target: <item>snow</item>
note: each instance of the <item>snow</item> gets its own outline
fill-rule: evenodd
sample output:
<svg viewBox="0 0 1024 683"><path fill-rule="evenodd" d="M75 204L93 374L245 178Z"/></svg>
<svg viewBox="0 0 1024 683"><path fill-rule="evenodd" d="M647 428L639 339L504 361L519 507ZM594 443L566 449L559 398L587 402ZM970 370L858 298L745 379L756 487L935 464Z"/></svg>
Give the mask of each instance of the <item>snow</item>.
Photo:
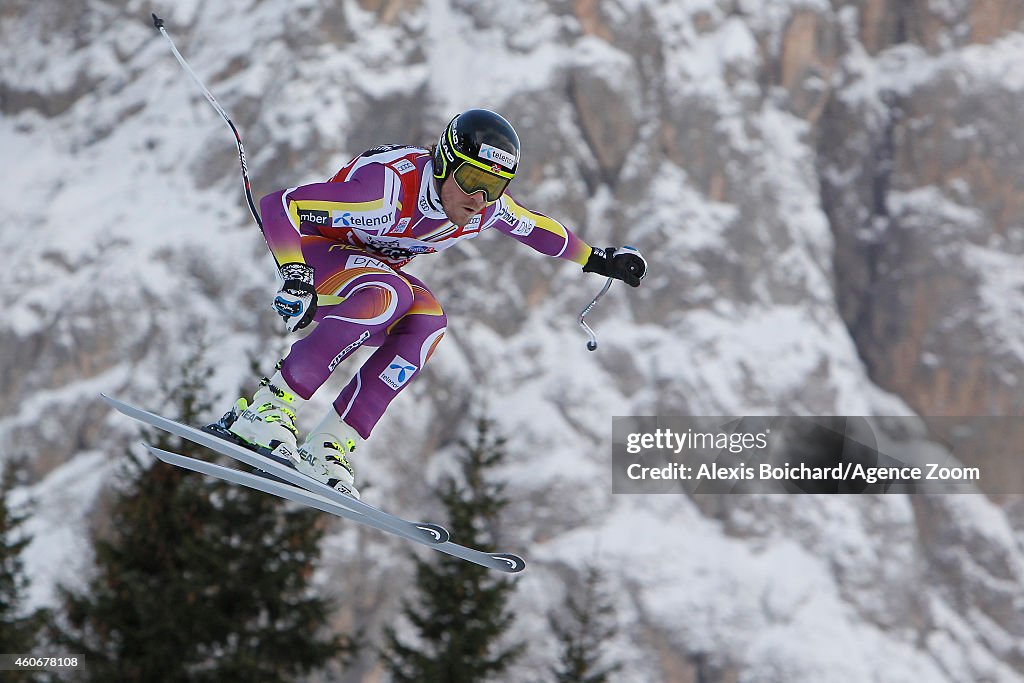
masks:
<svg viewBox="0 0 1024 683"><path fill-rule="evenodd" d="M482 30L473 26L472 17L456 10L448 0L425 0L427 18L426 38L431 47L426 56L430 90L441 98L437 109L445 114L473 107L501 109L514 88L518 94L546 88L554 67L570 58L568 48L552 38L525 52L511 52L505 49L506 36L516 32L518 24L509 19L523 11L511 5L502 10L493 27ZM552 36L557 27L552 21L531 25L529 33L539 41L542 37Z"/></svg>
<svg viewBox="0 0 1024 683"><path fill-rule="evenodd" d="M766 56L794 11L833 12L826 0L596 2L613 32L643 25L665 66L657 84L636 79L649 66L602 37L578 35L578 22L543 2L496 3L426 0L388 24L366 3L343 3L336 34L318 33L322 2L264 2L246 6L188 0L167 8L165 17L182 52L242 129L257 196L280 182L305 182L326 175L349 150L347 136L365 107L422 90L424 128L431 131L466 106L529 108L569 141L581 140L573 111L553 89L573 68L639 95L627 104L640 121L640 141L623 172L623 182L654 177L634 203L623 206L616 189L599 182L585 207L568 206L569 191L587 184L556 169L522 191L543 212L579 210L588 240L625 235L647 254L653 272L638 291L616 284L589 317L602 347L590 354L574 317L603 283L564 263L554 267L547 297L509 312L521 324L496 326L492 292L460 289L460 278L491 281L500 235L488 235L411 269L432 281L459 267L439 296L451 303L450 329L422 378L379 426L380 441L404 446L377 450L360 472L376 485L369 494L397 514L428 508L424 488L450 470L452 444L433 454L415 451L431 432L437 392L499 416L512 455L504 471L522 530L530 571L518 580L519 633L543 642L519 679L535 681L550 647L543 616L564 591L560 570L594 560L613 577L623 629L609 650L643 681L664 675L643 628L666 639L683 658L699 651L736 666L738 681L1019 681L1008 664L1016 635L983 612L961 610L942 577L928 576L908 499L727 498L718 519L686 496L611 496L609 446L613 416L649 414L911 414L910 407L872 382L835 304L832 233L821 203L812 128L761 87ZM55 119L29 108L0 116L3 227L0 242L22 305L8 308L0 329L19 343L34 343L52 329L68 350L107 324L115 367L84 363L44 390L17 399L0 419L0 437L31 425L45 439L62 440L64 425L47 417L55 407L89 403L101 390L148 405L184 350L175 343L190 329L208 324L217 367L210 389L226 403L250 376L250 353L268 369L286 345L266 307L274 285L272 264L241 197L235 148L229 132L146 23L125 20L76 52L68 35L57 31L43 42L28 20L4 18L1 57L7 87L55 98L93 77L95 85ZM1021 359L1024 276L1011 234L989 242L982 216L952 184L893 191L887 208L950 236L950 258L962 258L979 276L978 316L993 347ZM870 56L853 33L857 12L844 7L836 20L848 34L835 96L875 117L883 93L909 95L950 74L1013 92L1024 89L1022 34L935 55L908 43ZM29 606L53 604L55 583L80 583L87 573L86 519L111 470L113 443L102 453L89 443L18 496L37 500L26 561L33 582ZM661 96L667 110L699 105L715 116L728 183L745 189L755 208L708 196L682 161L658 153L658 121L644 119ZM990 577L976 558L959 558L970 581L1017 604L1022 570L1019 541L1002 510L973 496L944 500L979 542L1004 554L1008 577ZM340 525L327 541L318 583L331 590L357 554L390 573L405 571L392 546ZM135 426L108 415L102 428L120 449ZM570 528L541 529L535 519L572 514ZM313 401L314 414L330 405L329 387ZM119 315L93 320L90 303ZM525 150L547 144L523 131ZM954 132L967 141L980 134L973 125ZM836 168L832 180L855 177Z"/></svg>
<svg viewBox="0 0 1024 683"><path fill-rule="evenodd" d="M986 246L968 245L962 251L963 258L974 268L981 281L980 291L981 297L979 309L975 314L991 335L991 342L998 344L1000 348L1006 349L1018 359L1024 358L1024 343L1017 323L1024 314L1024 304L1020 296L1024 291L1024 257Z"/></svg>
<svg viewBox="0 0 1024 683"><path fill-rule="evenodd" d="M88 536L88 514L100 491L109 480L114 469L114 462L108 454L94 451L85 451L32 486L18 491L11 501L13 506L29 505L33 513L24 526L22 531L33 539L23 555L25 575L32 579L23 609L27 612L39 607L54 605L56 601L56 588L58 584L73 589L80 589L85 586L91 562L91 547Z"/></svg>
<svg viewBox="0 0 1024 683"><path fill-rule="evenodd" d="M970 45L962 51L963 68L973 76L999 85L1001 89L1019 92L1024 90L1024 70L1019 57L1024 47L1024 35L1018 32L1013 32L988 45Z"/></svg>

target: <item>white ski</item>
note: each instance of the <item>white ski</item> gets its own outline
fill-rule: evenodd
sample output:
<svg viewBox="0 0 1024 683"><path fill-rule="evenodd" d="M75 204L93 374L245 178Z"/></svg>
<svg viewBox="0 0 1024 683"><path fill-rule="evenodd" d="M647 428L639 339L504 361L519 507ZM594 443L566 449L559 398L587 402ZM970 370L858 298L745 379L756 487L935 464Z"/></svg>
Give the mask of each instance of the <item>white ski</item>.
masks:
<svg viewBox="0 0 1024 683"><path fill-rule="evenodd" d="M285 464L194 427L180 423L101 394L104 399L120 412L132 418L181 437L239 461L293 485L315 492L356 513L375 520L395 533L409 537L418 536L431 543L441 543L449 539L448 532L443 527L428 523L415 523L382 511L361 501L341 493Z"/></svg>
<svg viewBox="0 0 1024 683"><path fill-rule="evenodd" d="M164 462L273 495L331 514L358 522L392 534L393 530L368 517L361 515L318 494L262 476L199 460L144 444L151 453ZM401 536L425 545L433 549L489 568L508 573L515 573L525 569L525 562L518 556L500 553L488 553L449 542L439 543L428 542L420 536Z"/></svg>
<svg viewBox="0 0 1024 683"><path fill-rule="evenodd" d="M276 495L407 538L469 561L506 572L519 572L525 568L525 562L516 555L501 553L488 553L450 543L448 531L439 525L423 522L412 522L386 512L337 491L281 462L194 427L177 422L104 395L100 396L120 412L132 418L181 437L232 458L261 471L278 481L201 461L165 451L155 455L166 462L164 454L174 458L190 461L170 463ZM333 509L323 509L322 504L328 504ZM150 450L159 450L147 445Z"/></svg>

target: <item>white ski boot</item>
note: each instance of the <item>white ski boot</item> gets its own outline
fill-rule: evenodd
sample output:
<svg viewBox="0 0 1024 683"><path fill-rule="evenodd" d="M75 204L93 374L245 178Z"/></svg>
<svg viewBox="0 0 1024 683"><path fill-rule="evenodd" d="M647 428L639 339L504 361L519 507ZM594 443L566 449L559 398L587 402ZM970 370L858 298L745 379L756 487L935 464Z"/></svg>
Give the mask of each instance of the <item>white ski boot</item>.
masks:
<svg viewBox="0 0 1024 683"><path fill-rule="evenodd" d="M243 408L229 428L229 432L246 442L265 448L276 454L294 461L297 459L297 443L296 412L304 401L288 386L279 370L271 379L264 378L253 398L252 404L246 407L241 399L238 407Z"/></svg>
<svg viewBox="0 0 1024 683"><path fill-rule="evenodd" d="M298 470L353 498L359 499L360 495L355 486L355 472L350 462L349 457L363 441L357 432L340 418L332 408L316 428L311 431L298 451L296 466Z"/></svg>

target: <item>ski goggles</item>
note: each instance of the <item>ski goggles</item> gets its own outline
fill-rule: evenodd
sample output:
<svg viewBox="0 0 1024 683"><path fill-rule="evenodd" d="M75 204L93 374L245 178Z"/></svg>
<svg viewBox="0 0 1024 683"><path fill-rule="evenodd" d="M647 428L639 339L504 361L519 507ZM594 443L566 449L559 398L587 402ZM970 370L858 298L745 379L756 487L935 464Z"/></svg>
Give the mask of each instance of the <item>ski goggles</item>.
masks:
<svg viewBox="0 0 1024 683"><path fill-rule="evenodd" d="M455 170L452 175L457 185L465 194L470 195L483 191L487 202L492 203L498 200L504 192L512 178L512 174L501 171L502 175L498 175L482 168L470 161L463 161Z"/></svg>

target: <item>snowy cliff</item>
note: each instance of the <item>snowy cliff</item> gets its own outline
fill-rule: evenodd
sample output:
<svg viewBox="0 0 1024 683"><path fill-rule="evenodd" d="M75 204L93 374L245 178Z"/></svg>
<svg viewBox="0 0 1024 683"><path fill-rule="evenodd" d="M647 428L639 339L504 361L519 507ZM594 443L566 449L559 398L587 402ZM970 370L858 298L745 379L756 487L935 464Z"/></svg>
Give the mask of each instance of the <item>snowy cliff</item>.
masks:
<svg viewBox="0 0 1024 683"><path fill-rule="evenodd" d="M212 390L229 403L255 357L267 373L287 345L268 306L276 284L269 254L243 203L231 134L180 69L148 18L160 12L182 50L243 132L256 194L328 177L352 155L381 142L429 144L454 112L476 105L500 110L521 132L525 159L514 192L527 205L561 219L592 245L634 243L650 261L651 273L638 291L615 285L592 317L602 348L589 354L574 319L602 282L563 262L542 258L495 232L414 264L450 316L449 331L423 376L399 399L374 434L377 452L360 466L369 499L399 513L429 518L428 484L446 471L466 412L483 407L511 438L509 549L524 552L532 569L519 580L517 633L533 645L515 680L537 680L552 652L544 615L575 567L595 562L611 574L623 630L609 649L631 681L1024 681L1024 506L1018 497L611 496L611 416L702 414L923 415L1019 414L1021 401L1024 226L1024 136L1015 115L1024 104L1024 10L1017 0L575 0L384 0L166 4L8 0L0 14L0 247L6 255L8 306L0 324L2 456L28 455L39 481L30 491L42 503L29 560L36 602L52 600L49 587L86 564L80 535L115 454L134 440L136 428L95 400L99 391L149 405L195 329L204 328L218 366ZM328 546L323 585L344 597L337 623L376 631L397 609L393 588L411 569L374 551L394 542L340 523ZM368 660L340 680L374 680Z"/></svg>

